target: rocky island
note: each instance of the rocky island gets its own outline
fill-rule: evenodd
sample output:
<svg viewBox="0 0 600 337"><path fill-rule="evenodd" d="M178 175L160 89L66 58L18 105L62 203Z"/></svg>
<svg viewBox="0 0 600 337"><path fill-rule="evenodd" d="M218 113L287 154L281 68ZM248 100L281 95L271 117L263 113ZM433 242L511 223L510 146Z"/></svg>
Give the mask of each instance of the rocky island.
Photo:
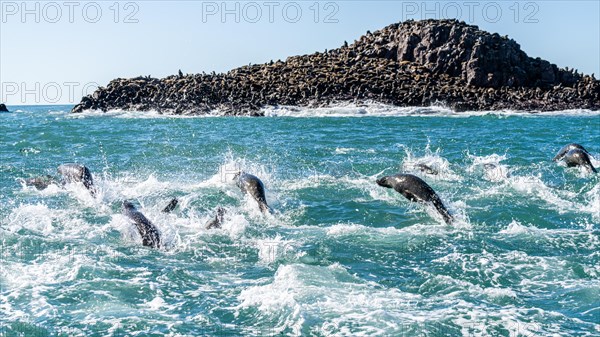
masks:
<svg viewBox="0 0 600 337"><path fill-rule="evenodd" d="M228 115L262 116L261 107L287 105L316 107L346 102L374 102L400 106L419 106L442 105L458 111L473 110L502 110L542 111L573 109L600 109L600 82L593 76L581 74L572 69L562 69L542 59L529 57L513 39L480 30L475 26L454 20L422 20L393 24L375 32L368 32L350 45L346 41L342 47L308 55L290 57L286 60L240 67L221 74L179 74L161 79L146 77L113 80L105 87L99 88L72 109L74 113L91 110L157 111L161 113L195 115L213 113Z"/></svg>

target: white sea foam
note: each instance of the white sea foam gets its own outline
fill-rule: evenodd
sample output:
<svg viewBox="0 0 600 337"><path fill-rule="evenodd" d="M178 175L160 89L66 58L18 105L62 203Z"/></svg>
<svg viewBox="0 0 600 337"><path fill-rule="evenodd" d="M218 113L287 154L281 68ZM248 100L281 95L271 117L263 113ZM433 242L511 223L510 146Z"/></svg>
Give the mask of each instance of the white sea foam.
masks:
<svg viewBox="0 0 600 337"><path fill-rule="evenodd" d="M81 266L92 263L93 262L86 257L76 254L68 248L61 251L54 251L46 250L42 247L27 247L18 247L23 251L17 253L26 254L32 253L30 257L35 257L32 263L24 263L14 262L9 264L4 267L4 271L6 275L4 279L9 288L24 288L41 285L46 285L70 281L75 279Z"/></svg>
<svg viewBox="0 0 600 337"><path fill-rule="evenodd" d="M297 246L298 243L292 240L287 240L278 235L274 238L256 239L256 245L259 251L259 258L262 263L268 264L273 263L279 260L283 260L292 259L295 257L301 257L297 255Z"/></svg>
<svg viewBox="0 0 600 337"><path fill-rule="evenodd" d="M11 211L5 228L10 231L15 232L23 228L39 232L42 234L47 235L55 231L55 221L58 217L58 212L50 209L46 205L40 204L34 205L21 205Z"/></svg>
<svg viewBox="0 0 600 337"><path fill-rule="evenodd" d="M534 196L544 201L555 209L560 213L564 213L578 208L576 204L572 201L577 195L576 193L563 190L557 190L546 185L542 179L538 176L528 175L530 176L517 176L511 177L505 181L511 188L519 192Z"/></svg>
<svg viewBox="0 0 600 337"><path fill-rule="evenodd" d="M514 220L497 234L498 239L503 241L514 242L520 240L527 242L532 242L540 251L545 249L550 250L569 250L578 251L583 249L592 250L600 248L600 237L591 231L583 225L578 229L567 229L563 228L555 229L538 228L531 224L525 225L516 220Z"/></svg>
<svg viewBox="0 0 600 337"><path fill-rule="evenodd" d="M263 107L260 112L269 117L381 117L430 116L437 117L441 116L462 118L476 116L492 116L507 117L511 116L528 117L553 116L568 116L572 115L583 116L599 116L600 112L584 109L578 109L555 111L525 111L503 110L467 111L457 112L442 105L434 105L426 107L401 107L369 101L361 103L348 102L332 104L320 107L274 106ZM121 118L205 118L224 116L223 112L217 109L202 115L173 115L168 112L162 113L156 110L142 111L134 111L117 109L104 112L97 110L87 110L77 114L61 113L66 118L112 117Z"/></svg>
<svg viewBox="0 0 600 337"><path fill-rule="evenodd" d="M582 208L584 211L588 212L593 215L593 219L597 222L600 222L600 183L597 183L591 190L586 193L586 199L590 202Z"/></svg>
<svg viewBox="0 0 600 337"><path fill-rule="evenodd" d="M367 226L359 224L336 224L326 228L326 235L332 236L365 235L378 237L375 240L381 240L390 239L394 237L406 236L407 234L414 235L444 235L444 231L432 231L431 225L422 226L418 224L400 229L393 227L384 227L380 228Z"/></svg>
<svg viewBox="0 0 600 337"><path fill-rule="evenodd" d="M485 179L492 182L500 182L506 180L510 175L510 171L508 166L500 163L508 158L506 154L502 155L496 154L495 153L490 155L484 156L477 156L469 154L468 153L468 157L474 162L467 168L467 172L471 173L477 171L483 171Z"/></svg>
<svg viewBox="0 0 600 337"><path fill-rule="evenodd" d="M431 276L421 288L427 294L426 288L436 289L436 296L432 297L404 292L394 288L385 288L373 282L366 282L355 277L338 264L326 267L292 264L279 266L272 280L243 290L238 297L240 303L235 309L235 314L239 316L251 309L259 310L258 323L269 324L272 333L296 336L315 334L326 336L385 336L403 333L410 335L428 332L438 335L444 331L448 334L455 328L447 322L452 322L460 332L475 336L495 336L500 328L513 334L532 333L536 335L547 335L553 329L544 324L530 323L531 312L547 320L569 320L559 312L548 312L534 307L525 309L518 307L520 293L502 286L482 287L467 281L454 279L443 275ZM492 272L497 268L502 268L492 256L488 256L490 262L474 266L473 271ZM482 298L484 305L463 300L463 296ZM459 262L468 256L452 254L447 258ZM527 264L538 271L541 266L532 264ZM501 306L488 306L488 302L497 303ZM436 262L446 263L444 259Z"/></svg>
<svg viewBox="0 0 600 337"><path fill-rule="evenodd" d="M340 154L359 153L376 153L376 150L374 149L362 149L352 148L340 147L336 147L335 151L334 149L334 154Z"/></svg>
<svg viewBox="0 0 600 337"><path fill-rule="evenodd" d="M374 103L367 103L358 105L353 103L343 103L324 107L316 107L274 106L266 107L261 110L265 116L274 117L362 117L360 116L379 117L408 116L450 115L454 114L453 110L442 107L435 106L427 107L397 107L389 105Z"/></svg>
<svg viewBox="0 0 600 337"><path fill-rule="evenodd" d="M456 112L444 106L414 107L399 107L371 102L367 102L363 104L347 103L335 104L323 107L270 106L261 109L265 116L274 117L391 117L420 116L425 117L432 116L459 117L486 116L490 115L503 117L512 116L529 116L533 117L544 116L566 116L576 114L579 116L599 116L600 112L589 110L571 110L540 112L528 112L507 110L493 111L489 110L485 111L470 111Z"/></svg>
<svg viewBox="0 0 600 337"><path fill-rule="evenodd" d="M429 142L428 143L422 156L418 156L415 150L404 147L406 153L406 157L403 161L401 166L402 170L420 175L428 175L435 178L435 179L447 181L460 181L464 179L461 176L452 170L450 162L441 156L441 149L437 148L435 152L431 150ZM435 171L433 174L420 170L418 165L425 165Z"/></svg>
<svg viewBox="0 0 600 337"><path fill-rule="evenodd" d="M236 314L253 307L257 308L266 320L275 322L274 332L295 335L302 335L311 332L329 336L341 334L345 335L351 331L355 336L380 335L387 329L397 330L400 324L391 320L386 323L377 322L382 313L389 317L409 319L410 313L390 312L391 308L407 307L409 303L415 303L421 296L401 292L395 289L381 289L375 284L365 283L350 274L341 266L337 264L325 267L294 264L279 266L272 283L250 287L239 294L240 305L236 309ZM351 326L356 326L351 330L347 330Z"/></svg>
<svg viewBox="0 0 600 337"><path fill-rule="evenodd" d="M156 119L160 118L169 119L177 118L177 119L200 118L206 118L223 116L223 114L216 110L203 115L178 115L167 112L163 113L156 110L141 111L131 110L114 109L105 112L98 110L88 110L78 113L73 114L69 113L64 115L65 118L75 119L101 117L121 118L130 119Z"/></svg>
<svg viewBox="0 0 600 337"><path fill-rule="evenodd" d="M223 217L223 221L220 228L206 229L205 226L209 221L213 220L216 214L216 210L211 211L207 214L188 213L186 218L178 227L186 226L188 229L186 234L202 232L205 235L210 235L217 234L222 235L224 232L231 240L240 240L243 236L246 230L250 225L250 223L244 214L240 213L240 209L233 208L227 208Z"/></svg>

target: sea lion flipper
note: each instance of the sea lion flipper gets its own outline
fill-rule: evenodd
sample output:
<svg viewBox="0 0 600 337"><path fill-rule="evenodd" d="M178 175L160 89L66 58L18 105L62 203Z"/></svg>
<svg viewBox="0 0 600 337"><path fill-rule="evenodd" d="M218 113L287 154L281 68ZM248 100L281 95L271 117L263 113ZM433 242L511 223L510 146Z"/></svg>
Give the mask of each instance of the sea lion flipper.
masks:
<svg viewBox="0 0 600 337"><path fill-rule="evenodd" d="M259 202L259 207L262 213L272 213L272 211L271 209L266 202Z"/></svg>
<svg viewBox="0 0 600 337"><path fill-rule="evenodd" d="M433 205L443 218L446 223L446 224L450 225L453 221L453 217L452 216L444 205L440 198L436 195L431 199Z"/></svg>
<svg viewBox="0 0 600 337"><path fill-rule="evenodd" d="M589 158L587 158L586 162L582 165L590 172L596 173L598 172L596 168L594 167Z"/></svg>

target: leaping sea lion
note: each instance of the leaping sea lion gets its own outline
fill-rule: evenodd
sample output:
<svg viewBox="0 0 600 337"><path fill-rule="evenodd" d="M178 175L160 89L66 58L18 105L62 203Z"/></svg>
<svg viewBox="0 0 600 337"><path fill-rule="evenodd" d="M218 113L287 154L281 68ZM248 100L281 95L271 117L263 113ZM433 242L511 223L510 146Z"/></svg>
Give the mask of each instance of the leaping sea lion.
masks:
<svg viewBox="0 0 600 337"><path fill-rule="evenodd" d="M395 175L385 176L377 180L376 183L380 186L392 188L411 201L424 203L431 202L436 209L442 216L444 220L448 225L454 220L439 197L431 187L427 183L417 176L410 174L397 174Z"/></svg>
<svg viewBox="0 0 600 337"><path fill-rule="evenodd" d="M241 189L243 193L250 195L258 204L260 209L262 213L267 213L271 211L268 205L266 200L264 184L262 182L259 178L253 175L249 174L245 172L238 172L234 178L236 181L236 185Z"/></svg>
<svg viewBox="0 0 600 337"><path fill-rule="evenodd" d="M591 162L589 153L584 147L579 144L572 143L563 147L553 159L553 161L557 161L561 160L565 162L568 167L572 167L579 166L583 167L589 172L597 173L596 169Z"/></svg>
<svg viewBox="0 0 600 337"><path fill-rule="evenodd" d="M74 163L67 163L59 166L57 170L58 174L62 176L62 183L64 184L76 182L82 182L85 187L89 190L92 195L95 195L96 191L95 187L93 185L93 179L90 170L85 166L80 164Z"/></svg>
<svg viewBox="0 0 600 337"><path fill-rule="evenodd" d="M151 222L139 211L136 208L131 202L127 201L123 201L122 208L122 214L124 215L133 222L142 238L143 245L148 247L155 248L160 248L160 237L159 232L156 226Z"/></svg>
<svg viewBox="0 0 600 337"><path fill-rule="evenodd" d="M22 180L27 185L36 187L36 189L41 190L46 188L51 184L56 183L63 186L68 183L82 182L83 184L90 192L94 197L97 191L93 183L92 174L88 168L82 164L72 163L69 163L58 166L57 171L59 178L48 175Z"/></svg>

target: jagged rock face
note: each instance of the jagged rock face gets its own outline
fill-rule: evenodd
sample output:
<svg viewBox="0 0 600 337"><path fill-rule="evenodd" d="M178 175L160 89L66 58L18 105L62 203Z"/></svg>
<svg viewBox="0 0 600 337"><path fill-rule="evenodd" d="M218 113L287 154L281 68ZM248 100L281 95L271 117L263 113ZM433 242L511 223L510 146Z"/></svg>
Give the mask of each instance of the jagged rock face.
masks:
<svg viewBox="0 0 600 337"><path fill-rule="evenodd" d="M369 32L353 44L321 53L290 57L286 60L237 68L223 74L174 75L161 79L146 77L113 80L105 87L84 98L72 111L99 110L106 111L114 109L137 111L155 110L167 114L204 114L218 111L222 114L259 116L261 107L273 105L322 106L333 103L372 101L400 106L424 106L440 104L459 110L491 110L502 109L525 110L600 109L600 82L591 77L560 69L546 61L528 57L515 41L479 30L475 27L453 20L429 20L417 22L412 21L391 25L373 33Z"/></svg>
<svg viewBox="0 0 600 337"><path fill-rule="evenodd" d="M405 29L400 29L399 38L398 60L411 60L423 65L437 73L446 73L452 76L462 77L470 85L488 87L513 86L522 86L527 84L526 71L522 69L527 56L514 41L503 38L496 34L483 34L471 26L461 25L444 24L440 25L414 25Z"/></svg>
<svg viewBox="0 0 600 337"><path fill-rule="evenodd" d="M415 62L438 74L443 73L464 79L468 85L497 88L502 86L515 87L525 86L529 87L548 86L560 84L571 86L579 79L543 60L530 58L520 48L519 44L511 39L482 31L477 28L455 20L427 20L418 22L408 21L398 25L391 25L365 39L361 39L352 47L362 52L365 56L378 57L394 55L397 61ZM374 49L386 51L373 53Z"/></svg>

